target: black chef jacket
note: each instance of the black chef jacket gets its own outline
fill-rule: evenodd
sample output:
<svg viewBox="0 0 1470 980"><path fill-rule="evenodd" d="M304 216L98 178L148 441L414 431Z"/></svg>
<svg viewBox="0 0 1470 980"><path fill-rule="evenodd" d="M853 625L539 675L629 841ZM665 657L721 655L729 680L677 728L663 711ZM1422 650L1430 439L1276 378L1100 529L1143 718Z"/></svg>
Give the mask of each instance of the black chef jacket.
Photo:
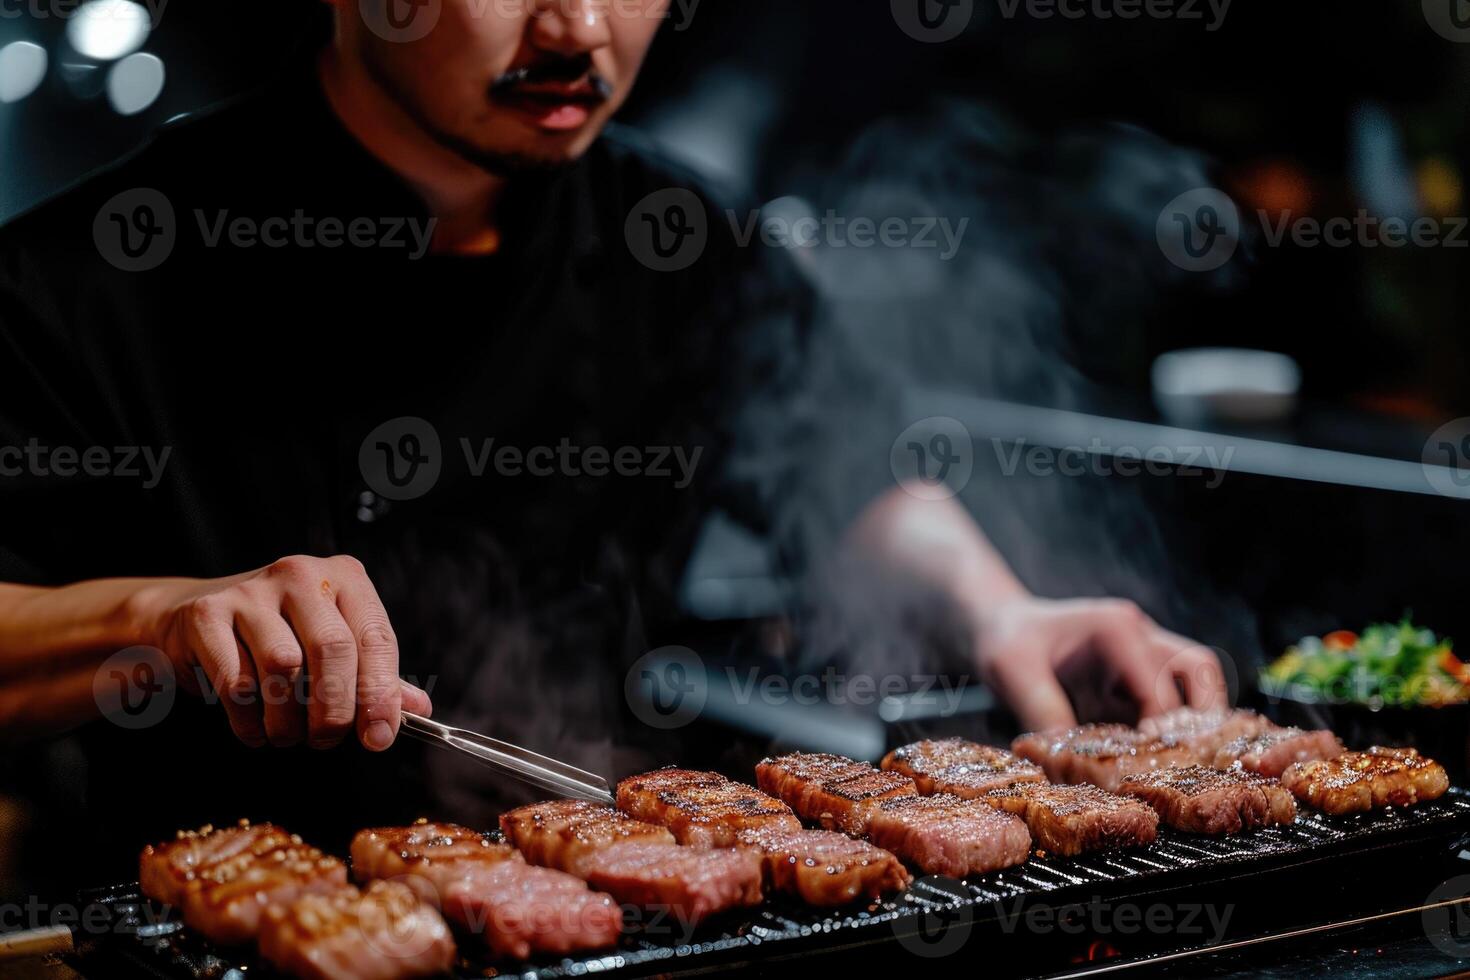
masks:
<svg viewBox="0 0 1470 980"><path fill-rule="evenodd" d="M0 229L0 447L30 448L30 458L0 457L0 581L56 585L99 576L231 575L295 553L357 555L377 585L400 638L403 673L431 690L439 715L609 772L628 768L623 672L642 652L677 639L675 591L697 526L717 506L759 525L764 501L789 490L800 469L761 461L803 458L771 421L790 416L772 407L801 368L806 300L769 248L738 246L722 207L685 172L659 159L627 132L611 130L573 167L513 179L502 203L503 249L491 257L416 256L410 224L428 219L420 202L341 127L305 68L241 101L167 126L144 149ZM89 787L74 818L100 838L94 856L114 860L179 825L250 815L324 834L426 811L448 819L485 820L498 790L405 744L380 757L348 745L334 752L247 750L233 741L222 710L182 697L160 724L135 732L96 722L84 732ZM640 200L670 189L694 190L707 215L708 246L688 268L660 272L632 252L627 221ZM546 463L563 446L607 451L602 465ZM381 484L438 461L430 489ZM173 239L160 262L148 248L171 208ZM473 469L504 446L523 454L517 467ZM764 424L742 435L738 421L752 407ZM267 230L274 244L253 244L241 227ZM687 486L673 451L697 461ZM356 220L359 243L342 240Z"/></svg>

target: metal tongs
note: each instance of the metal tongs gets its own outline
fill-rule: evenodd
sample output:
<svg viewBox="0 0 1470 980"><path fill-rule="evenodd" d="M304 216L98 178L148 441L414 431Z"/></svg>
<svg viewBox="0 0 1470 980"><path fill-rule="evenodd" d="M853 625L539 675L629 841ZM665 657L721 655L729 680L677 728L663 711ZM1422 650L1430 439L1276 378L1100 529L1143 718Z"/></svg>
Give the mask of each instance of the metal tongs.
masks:
<svg viewBox="0 0 1470 980"><path fill-rule="evenodd" d="M402 713L401 733L459 752L505 774L563 797L612 804L614 799L606 780L596 775L533 752L527 749L466 730L458 729L406 711Z"/></svg>

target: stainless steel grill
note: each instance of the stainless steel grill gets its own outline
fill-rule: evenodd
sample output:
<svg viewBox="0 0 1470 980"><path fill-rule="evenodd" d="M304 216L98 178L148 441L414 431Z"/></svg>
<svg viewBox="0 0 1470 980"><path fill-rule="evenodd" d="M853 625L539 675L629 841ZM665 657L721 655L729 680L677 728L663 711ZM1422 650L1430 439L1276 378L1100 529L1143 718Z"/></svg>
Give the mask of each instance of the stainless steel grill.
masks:
<svg viewBox="0 0 1470 980"><path fill-rule="evenodd" d="M862 907L829 912L774 899L755 914L708 924L692 936L672 936L655 922L627 935L619 949L595 956L528 964L463 963L463 978L515 973L529 980L596 975L633 976L753 969L777 973L815 958L850 959L867 968L930 954L933 934L944 932L958 938L951 965L982 963L1001 975L1009 965L1030 973L1055 973L1104 960L1114 964L1206 950L1268 933L1359 919L1428 895L1425 885L1404 869L1421 866L1430 872L1424 881L1442 881L1451 858L1470 841L1470 793L1454 789L1443 800L1413 808L1338 818L1303 811L1295 824L1219 839L1165 832L1148 848L1068 858L1036 856L1021 867L966 880L922 879L903 895ZM232 968L256 971L247 956L210 948L181 925L143 906L135 885L90 892L84 899L112 909L116 927L104 938L84 944L76 958L79 968L182 980L230 977ZM1182 903L1217 903L1236 911L1230 935L1191 944L1178 935L1148 935L1099 946L1096 936L1037 935L1015 925L1017 914L1037 909L1060 913L1084 903ZM1402 883L1407 894L1393 895L1393 884Z"/></svg>

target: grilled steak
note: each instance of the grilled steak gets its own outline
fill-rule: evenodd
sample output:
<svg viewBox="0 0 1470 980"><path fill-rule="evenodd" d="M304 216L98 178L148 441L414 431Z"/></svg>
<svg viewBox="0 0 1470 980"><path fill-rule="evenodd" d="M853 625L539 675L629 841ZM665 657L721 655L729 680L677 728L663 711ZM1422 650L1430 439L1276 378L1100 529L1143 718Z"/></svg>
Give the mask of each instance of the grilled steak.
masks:
<svg viewBox="0 0 1470 980"><path fill-rule="evenodd" d="M491 865L507 861L521 862L521 855L508 845L491 842L483 834L461 826L421 821L411 826L365 829L355 835L350 848L354 877L361 882L378 879L401 880L432 906L439 907L443 893L449 885L463 876L467 864Z"/></svg>
<svg viewBox="0 0 1470 980"><path fill-rule="evenodd" d="M186 887L200 871L218 862L246 853L260 855L301 841L272 824L251 825L248 821L241 821L236 827L217 829L208 825L197 831L180 831L174 841L145 847L140 857L140 886L146 896L169 905L179 905Z"/></svg>
<svg viewBox="0 0 1470 980"><path fill-rule="evenodd" d="M759 855L742 849L682 847L665 841L633 840L611 845L580 864L588 884L613 896L619 902L640 907L666 910L682 923L695 924L713 914L733 908L756 906L762 901L762 863Z"/></svg>
<svg viewBox="0 0 1470 980"><path fill-rule="evenodd" d="M1346 749L1333 733L1324 730L1306 731L1295 728L1277 728L1251 736L1243 736L1230 741L1219 748L1211 761L1215 767L1225 769L1237 765L1251 772L1275 778L1280 776L1293 763L1330 759L1342 754Z"/></svg>
<svg viewBox="0 0 1470 980"><path fill-rule="evenodd" d="M685 923L694 923L725 909L756 904L761 900L761 869L759 857L730 849L712 850L679 847L669 829L634 819L609 807L581 801L553 801L520 808L500 817L503 833L531 863L566 871L588 881L595 888L606 892L621 904L667 909Z"/></svg>
<svg viewBox="0 0 1470 980"><path fill-rule="evenodd" d="M617 807L636 819L667 827L681 844L705 847L732 847L741 831L767 827L799 829L800 823L789 807L749 786L734 782L717 773L668 768L626 779L618 784Z"/></svg>
<svg viewBox="0 0 1470 980"><path fill-rule="evenodd" d="M455 942L441 916L401 883L376 881L363 891L347 884L329 893L304 896L287 905L274 905L266 911L259 938L261 956L284 973L307 980L391 980L442 975L452 968L456 954Z"/></svg>
<svg viewBox="0 0 1470 980"><path fill-rule="evenodd" d="M505 840L518 849L530 863L559 870L582 877L581 863L606 848L626 841L640 841L675 845L674 836L667 828L635 819L613 808L585 801L557 800L522 807L500 816L500 826Z"/></svg>
<svg viewBox="0 0 1470 980"><path fill-rule="evenodd" d="M442 909L448 920L481 937L496 954L522 959L534 952L557 954L601 948L615 943L621 928L622 914L609 895L590 891L583 880L556 870L528 865L510 845L493 843L467 827L421 822L409 827L361 830L352 841L354 873L359 880L391 879L409 886L423 901Z"/></svg>
<svg viewBox="0 0 1470 980"><path fill-rule="evenodd" d="M929 874L960 878L1022 864L1030 854L1031 838L1022 820L976 801L944 794L931 796L903 795L877 799L865 810L866 833L871 841Z"/></svg>
<svg viewBox="0 0 1470 980"><path fill-rule="evenodd" d="M893 750L882 761L879 767L911 778L922 795L944 793L967 798L974 798L1018 782L1044 782L1047 778L1040 767L1005 750L956 738L934 741L921 741Z"/></svg>
<svg viewBox="0 0 1470 980"><path fill-rule="evenodd" d="M1137 731L1143 737L1182 745L1190 750L1199 762L1207 765L1222 745L1234 739L1261 734L1273 730L1276 726L1263 716L1246 709L1219 709L1201 710L1185 707L1139 721Z"/></svg>
<svg viewBox="0 0 1470 980"><path fill-rule="evenodd" d="M1040 765L1052 781L1060 783L1089 783L1114 792L1125 776L1175 765L1187 765L1196 761L1190 749L1180 742L1149 738L1123 725L1089 725L1064 731L1022 735L1013 742L1012 749L1018 755Z"/></svg>
<svg viewBox="0 0 1470 980"><path fill-rule="evenodd" d="M245 851L200 869L184 890L182 902L184 923L216 942L228 945L248 942L258 935L262 913L271 905L288 903L303 895L334 891L347 883L347 870L343 862L312 847L296 842L259 854Z"/></svg>
<svg viewBox="0 0 1470 980"><path fill-rule="evenodd" d="M1447 791L1449 783L1444 767L1411 749L1374 747L1365 752L1349 752L1332 759L1292 764L1284 773L1281 781L1300 801L1332 815L1366 811L1389 806L1406 806L1439 798Z"/></svg>
<svg viewBox="0 0 1470 980"><path fill-rule="evenodd" d="M1295 820L1296 808L1292 796L1277 780L1240 769L1222 770L1198 766L1165 769L1124 778L1120 787L1121 794L1137 797L1150 805L1169 826L1188 832L1207 834L1233 833L1269 825L1290 823Z"/></svg>
<svg viewBox="0 0 1470 980"><path fill-rule="evenodd" d="M834 755L793 753L763 760L757 767L757 782L762 789L785 801L803 818L819 823L824 829L837 829L855 836L865 833L869 813L880 800L918 794L913 780L899 773L876 769L869 764Z"/></svg>
<svg viewBox="0 0 1470 980"><path fill-rule="evenodd" d="M534 953L560 955L609 947L616 943L622 928L622 911L609 895L590 890L584 881L561 872L516 861L503 861L487 864L474 860L459 863L462 876L448 884L443 894L443 912L450 921L481 937L491 951L498 955L522 961Z"/></svg>
<svg viewBox="0 0 1470 980"><path fill-rule="evenodd" d="M859 899L874 899L885 893L903 890L911 883L911 877L900 861L891 853L869 843L836 832L769 828L741 832L738 846L761 854L766 882L771 890L793 895L810 905L826 907L841 906Z"/></svg>
<svg viewBox="0 0 1470 980"><path fill-rule="evenodd" d="M979 801L1023 818L1037 844L1046 851L1070 857L1089 851L1145 845L1157 837L1158 814L1139 800L1114 794L1090 785L1058 785L1027 783L992 792Z"/></svg>

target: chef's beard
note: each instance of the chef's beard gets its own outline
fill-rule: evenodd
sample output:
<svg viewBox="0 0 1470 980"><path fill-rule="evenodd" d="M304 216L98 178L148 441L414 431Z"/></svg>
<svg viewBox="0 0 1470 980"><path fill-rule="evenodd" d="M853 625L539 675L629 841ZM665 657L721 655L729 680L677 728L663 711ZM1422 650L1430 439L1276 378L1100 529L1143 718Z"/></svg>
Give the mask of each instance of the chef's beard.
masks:
<svg viewBox="0 0 1470 980"><path fill-rule="evenodd" d="M568 155L556 154L539 155L522 151L488 149L438 126L424 114L393 77L374 58L367 58L367 69L377 83L411 120L419 130L441 146L489 174L507 178L519 175L556 174L574 167L581 157L581 153Z"/></svg>

